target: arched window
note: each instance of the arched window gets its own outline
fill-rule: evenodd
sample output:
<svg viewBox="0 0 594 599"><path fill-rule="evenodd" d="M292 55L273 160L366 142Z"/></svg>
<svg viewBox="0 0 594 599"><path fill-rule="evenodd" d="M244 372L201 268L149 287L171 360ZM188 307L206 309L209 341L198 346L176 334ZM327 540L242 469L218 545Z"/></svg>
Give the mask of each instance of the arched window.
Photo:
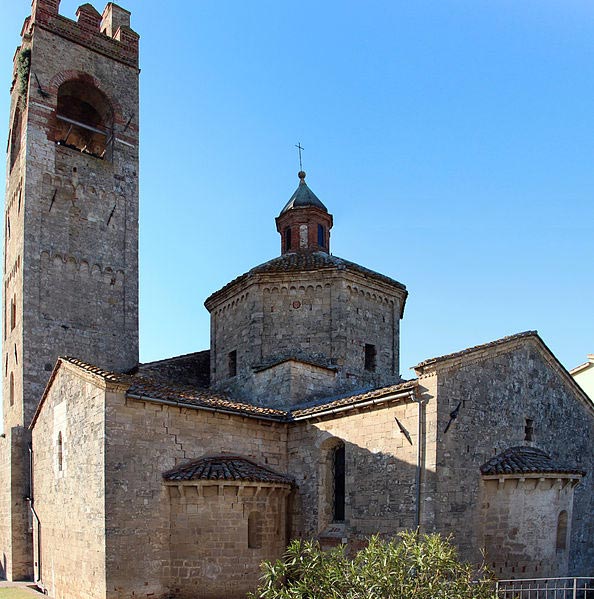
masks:
<svg viewBox="0 0 594 599"><path fill-rule="evenodd" d="M249 514L248 519L248 548L257 549L262 548L262 518L260 512L254 511Z"/></svg>
<svg viewBox="0 0 594 599"><path fill-rule="evenodd" d="M11 300L10 322L10 325L11 331L15 328L16 324L16 313L17 309L16 300L16 296L15 294Z"/></svg>
<svg viewBox="0 0 594 599"><path fill-rule="evenodd" d="M377 354L375 345L371 344L365 344L364 355L364 369L371 372L375 372L376 368L376 356Z"/></svg>
<svg viewBox="0 0 594 599"><path fill-rule="evenodd" d="M63 469L63 441L62 434L60 431L58 435L57 446L58 469L61 472Z"/></svg>
<svg viewBox="0 0 594 599"><path fill-rule="evenodd" d="M292 228L288 227L285 230L285 251L289 251L291 248L291 229Z"/></svg>
<svg viewBox="0 0 594 599"><path fill-rule="evenodd" d="M345 443L338 437L329 436L320 443L320 450L318 478L318 532L321 533L334 523L345 521L346 476L345 459Z"/></svg>
<svg viewBox="0 0 594 599"><path fill-rule="evenodd" d="M556 551L563 551L566 549L567 541L567 537L568 519L567 512L564 510L559 513L557 525L556 544Z"/></svg>
<svg viewBox="0 0 594 599"><path fill-rule="evenodd" d="M14 375L11 371L9 379L9 398L10 406L14 406Z"/></svg>
<svg viewBox="0 0 594 599"><path fill-rule="evenodd" d="M322 224L318 224L318 246L325 249L326 246L325 241L325 229L323 225Z"/></svg>
<svg viewBox="0 0 594 599"><path fill-rule="evenodd" d="M235 377L237 374L237 352L238 351L234 350L228 353L228 377Z"/></svg>
<svg viewBox="0 0 594 599"><path fill-rule="evenodd" d="M345 517L345 448L344 443L340 442L335 448L333 452L333 520L336 522L344 521Z"/></svg>
<svg viewBox="0 0 594 599"><path fill-rule="evenodd" d="M20 152L21 147L22 127L22 114L20 108L17 106L15 110L11 132L10 143L10 169L11 171Z"/></svg>
<svg viewBox="0 0 594 599"><path fill-rule="evenodd" d="M87 81L80 79L75 79L63 83L58 90L55 139L56 143L100 158L104 157L113 140L112 132L113 122L113 116L110 104L105 95Z"/></svg>

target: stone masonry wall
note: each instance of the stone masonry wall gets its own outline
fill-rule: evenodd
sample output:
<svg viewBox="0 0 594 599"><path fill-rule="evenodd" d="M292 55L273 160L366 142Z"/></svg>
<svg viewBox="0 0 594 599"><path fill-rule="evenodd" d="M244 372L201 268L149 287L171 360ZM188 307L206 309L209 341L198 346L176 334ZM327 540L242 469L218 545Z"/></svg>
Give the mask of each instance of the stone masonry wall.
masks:
<svg viewBox="0 0 594 599"><path fill-rule="evenodd" d="M572 521L573 494L575 481L552 478L527 477L503 480L491 479L483 482L481 508L482 530L482 544L485 548L487 562L499 577L540 577L542 573L552 577L566 576L568 566L567 531L559 535L564 539L557 540L559 515L565 512L568 523Z"/></svg>
<svg viewBox="0 0 594 599"><path fill-rule="evenodd" d="M335 389L336 371L331 369L321 368L310 364L289 360L276 365L254 373L254 385L262 402L271 407L281 407L291 406L318 398L331 395Z"/></svg>
<svg viewBox="0 0 594 599"><path fill-rule="evenodd" d="M31 553L32 549L30 531L30 514L26 498L29 494L29 431L20 426L15 426L8 429L0 439L0 512L2 516L0 524L0 577L12 580L29 580L32 574Z"/></svg>
<svg viewBox="0 0 594 599"><path fill-rule="evenodd" d="M234 483L218 484L214 481L202 481L196 485L188 484L168 487L171 510L171 566L165 568L165 574L169 573L171 593L178 599L244 599L248 591L253 591L257 586L260 573L260 563L264 560L275 560L281 556L287 545L287 498L290 488L280 488L252 483Z"/></svg>
<svg viewBox="0 0 594 599"><path fill-rule="evenodd" d="M262 403L268 399L256 383L253 369L289 356L315 361L335 367L337 371L332 392L337 393L353 389L391 384L399 380L399 323L403 298L403 291L344 271L327 269L319 271L267 275L246 286L240 286L211 310L211 374L213 383L237 396ZM365 345L375 346L374 366L367 369L365 363ZM236 375L229 371L229 352L236 352Z"/></svg>
<svg viewBox="0 0 594 599"><path fill-rule="evenodd" d="M348 412L331 420L303 421L289 427L289 471L296 479L297 490L293 502L292 537L312 537L338 534L338 543L343 537L356 548L367 537L376 533L393 536L400 530L415 528L416 471L418 404L409 400L386 404L382 409L377 407L372 411ZM329 455L338 440L343 440L345 447L346 490L344 525L333 526L331 505L332 501L331 466ZM397 425L395 417L410 434L412 445L406 438Z"/></svg>
<svg viewBox="0 0 594 599"><path fill-rule="evenodd" d="M32 366L25 371L26 400L32 413L58 354L68 354L107 369L122 370L134 367L138 360L138 120L138 69L35 26L32 41L32 66L49 98L40 98L32 85L28 114L27 137L27 176L24 195L24 293L27 300L24 307L24 359ZM115 139L112 150L103 160L55 143L57 93L62 82L81 79L107 96L114 114ZM123 138L121 133L130 117L133 118Z"/></svg>
<svg viewBox="0 0 594 599"><path fill-rule="evenodd" d="M171 561L169 546L171 532L168 489L162 480L162 473L176 466L205 455L240 455L285 474L288 470L286 451L287 425L236 416L172 406L126 398L121 394L110 394L107 400L106 501L106 517L109 524L106 535L107 571L107 598L112 599L167 596ZM225 548L221 546L214 557L221 567L229 563ZM235 573L235 563L232 572L222 571L219 577L221 596L225 596L225 578ZM199 543L216 543L206 530Z"/></svg>
<svg viewBox="0 0 594 599"><path fill-rule="evenodd" d="M31 540L28 510L22 499L28 492L28 427L58 355L70 354L97 365L117 370L135 367L138 359L138 98L137 37L126 25L125 13L116 8L122 27L111 36L100 33L100 19L89 5L81 7L78 23L57 15L59 1L35 0L32 15L24 24L21 51L30 51L30 72L36 74L24 82L16 79L11 90L10 150L8 154L4 260L3 365L4 430L11 435L11 472L0 471L1 486L11 485L11 508L1 513L0 531L10 530L10 534L0 533L1 551L8 559L4 574L13 580L31 576ZM56 145L59 122L56 115L60 85L77 80L84 94L105 95L113 127L107 132L109 150L102 159L72 148ZM23 116L19 129L17 115Z"/></svg>
<svg viewBox="0 0 594 599"><path fill-rule="evenodd" d="M427 528L448 534L454 532L464 558L480 562L482 522L480 516L482 482L479 467L488 460L511 446L533 445L550 454L555 461L585 470L588 474L575 489L572 527L570 544L569 575L585 575L594 569L594 533L592 479L594 468L594 452L591 440L594 436L594 420L592 412L561 373L558 365L543 352L534 340L522 340L511 346L507 344L498 351L492 350L446 365L438 371L438 444L436 488L431 502L435 511L433 525ZM452 412L461 401L460 412L447 434L443 433ZM533 442L526 441L526 419L532 420ZM526 571L525 576L536 574Z"/></svg>
<svg viewBox="0 0 594 599"><path fill-rule="evenodd" d="M0 511L4 516L0 521L0 546L1 550L0 559L0 578L6 579L8 574L7 569L9 559L7 555L11 550L11 480L10 457L10 436L5 433L0 438Z"/></svg>
<svg viewBox="0 0 594 599"><path fill-rule="evenodd" d="M35 572L52 598L59 599L101 599L105 597L105 511L103 498L105 458L103 441L105 432L105 390L89 379L85 380L67 366L61 365L33 429L34 505L40 521L40 536L34 521Z"/></svg>

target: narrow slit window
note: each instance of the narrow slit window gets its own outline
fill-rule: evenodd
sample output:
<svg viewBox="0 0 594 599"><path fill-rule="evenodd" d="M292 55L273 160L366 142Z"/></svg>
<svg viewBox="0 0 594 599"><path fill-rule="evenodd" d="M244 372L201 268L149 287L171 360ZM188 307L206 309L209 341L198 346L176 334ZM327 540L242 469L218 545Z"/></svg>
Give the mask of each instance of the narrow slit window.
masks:
<svg viewBox="0 0 594 599"><path fill-rule="evenodd" d="M62 434L60 431L58 435L57 446L58 469L59 472L63 471L63 441Z"/></svg>
<svg viewBox="0 0 594 599"><path fill-rule="evenodd" d="M318 224L318 246L322 248L326 248L325 239L325 229L323 225L322 224Z"/></svg>
<svg viewBox="0 0 594 599"><path fill-rule="evenodd" d="M16 312L17 308L16 303L16 295L11 301L10 319L11 331L15 328L16 324Z"/></svg>
<svg viewBox="0 0 594 599"><path fill-rule="evenodd" d="M292 228L288 227L285 230L285 251L289 251L291 248L291 242L292 244L291 237L291 229Z"/></svg>
<svg viewBox="0 0 594 599"><path fill-rule="evenodd" d="M237 352L238 351L234 350L228 353L228 369L229 377L235 377L237 374Z"/></svg>
<svg viewBox="0 0 594 599"><path fill-rule="evenodd" d="M375 345L371 344L365 344L365 348L364 365L366 371L375 372L376 368L376 349Z"/></svg>
<svg viewBox="0 0 594 599"><path fill-rule="evenodd" d="M14 385L14 375L11 371L9 379L9 396L10 406L14 406L14 396L15 392Z"/></svg>
<svg viewBox="0 0 594 599"><path fill-rule="evenodd" d="M248 548L253 549L260 549L262 546L262 518L260 512L254 511L248 515Z"/></svg>
<svg viewBox="0 0 594 599"><path fill-rule="evenodd" d="M22 125L22 114L20 109L17 105L15 112L10 138L10 169L11 171L20 152L21 147Z"/></svg>
<svg viewBox="0 0 594 599"><path fill-rule="evenodd" d="M567 544L567 540L568 518L567 513L564 509L559 515L557 524L556 545L556 551L565 551Z"/></svg>
<svg viewBox="0 0 594 599"><path fill-rule="evenodd" d="M532 419L525 418L525 441L530 442L534 441L534 423Z"/></svg>
<svg viewBox="0 0 594 599"><path fill-rule="evenodd" d="M333 520L336 522L342 522L345 518L345 445L342 443L334 449L333 456Z"/></svg>

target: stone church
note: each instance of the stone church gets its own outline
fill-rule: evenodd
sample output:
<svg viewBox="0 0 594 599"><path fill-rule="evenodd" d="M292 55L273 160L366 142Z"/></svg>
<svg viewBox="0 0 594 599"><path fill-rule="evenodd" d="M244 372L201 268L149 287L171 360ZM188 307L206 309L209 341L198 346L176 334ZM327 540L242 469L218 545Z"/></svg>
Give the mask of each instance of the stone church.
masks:
<svg viewBox="0 0 594 599"><path fill-rule="evenodd" d="M399 328L408 294L403 283L331 254L332 215L300 173L297 188L275 219L281 255L236 278L205 300L211 319L211 349L146 364L138 363L138 36L130 27L130 12L109 2L101 15L89 4L80 5L74 21L59 14L59 0L34 0L14 59L5 212L3 351L4 434L0 440L0 575L11 580L32 579L55 599L109 599L138 597L239 598L256 586L260 561L278 557L292 537L317 538L326 548L341 543L355 550L372 534L394 535L405 529L452 534L463 558L478 563L483 557L498 576L526 578L594 574L593 404L535 332L525 332L417 364L412 381L400 377Z"/></svg>

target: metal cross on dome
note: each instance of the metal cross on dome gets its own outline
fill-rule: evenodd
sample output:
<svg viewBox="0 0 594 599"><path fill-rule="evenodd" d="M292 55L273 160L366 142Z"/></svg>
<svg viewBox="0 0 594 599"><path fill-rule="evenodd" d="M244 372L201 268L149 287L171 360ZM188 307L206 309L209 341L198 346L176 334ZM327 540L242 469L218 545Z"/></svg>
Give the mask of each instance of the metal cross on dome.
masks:
<svg viewBox="0 0 594 599"><path fill-rule="evenodd" d="M302 162L302 150L304 150L304 149L300 144L300 142L297 142L299 143L294 146L297 148L298 148L299 155L300 171L303 171Z"/></svg>

